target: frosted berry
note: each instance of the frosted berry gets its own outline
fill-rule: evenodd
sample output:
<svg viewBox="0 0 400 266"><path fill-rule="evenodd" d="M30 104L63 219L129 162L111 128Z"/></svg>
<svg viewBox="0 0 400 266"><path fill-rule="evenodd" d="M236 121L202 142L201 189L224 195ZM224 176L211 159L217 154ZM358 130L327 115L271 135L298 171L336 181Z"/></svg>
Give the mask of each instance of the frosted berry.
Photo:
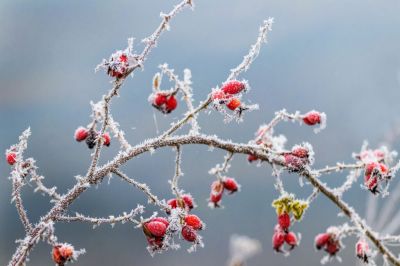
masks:
<svg viewBox="0 0 400 266"><path fill-rule="evenodd" d="M161 106L165 104L167 101L167 96L161 93L157 93L155 96L153 101L153 105L158 107L161 108Z"/></svg>
<svg viewBox="0 0 400 266"><path fill-rule="evenodd" d="M17 159L17 154L14 152L10 152L6 154L6 160L9 165L14 165L16 163Z"/></svg>
<svg viewBox="0 0 400 266"><path fill-rule="evenodd" d="M219 181L214 181L211 186L210 200L209 198L210 204L211 204L215 207L219 207L219 204L222 198L224 187L223 183Z"/></svg>
<svg viewBox="0 0 400 266"><path fill-rule="evenodd" d="M326 246L325 250L328 254L332 256L336 255L336 254L340 249L340 243L337 241L329 241Z"/></svg>
<svg viewBox="0 0 400 266"><path fill-rule="evenodd" d="M278 223L282 229L283 231L287 232L291 224L290 217L288 213L285 212L279 215L278 216Z"/></svg>
<svg viewBox="0 0 400 266"><path fill-rule="evenodd" d="M156 217L151 220L154 221L155 221L163 223L167 228L169 226L169 222L166 218L162 217Z"/></svg>
<svg viewBox="0 0 400 266"><path fill-rule="evenodd" d="M258 159L258 157L254 155L250 154L247 158L248 162L252 163L253 161L257 161Z"/></svg>
<svg viewBox="0 0 400 266"><path fill-rule="evenodd" d="M292 149L291 154L297 157L302 158L307 158L309 157L309 153L308 149L300 146L298 147L296 147Z"/></svg>
<svg viewBox="0 0 400 266"><path fill-rule="evenodd" d="M169 94L166 92L159 92L151 95L149 99L154 107L160 111L165 114L167 114L171 112L177 108L178 103L174 95Z"/></svg>
<svg viewBox="0 0 400 266"><path fill-rule="evenodd" d="M185 221L186 225L190 226L195 230L201 230L203 228L203 224L199 217L195 215L191 214L185 216Z"/></svg>
<svg viewBox="0 0 400 266"><path fill-rule="evenodd" d="M174 95L171 95L167 100L166 105L165 103L166 107L166 113L169 113L176 109L177 105L177 101Z"/></svg>
<svg viewBox="0 0 400 266"><path fill-rule="evenodd" d="M186 225L184 226L183 227L181 233L182 237L187 241L191 242L195 242L197 239L197 234L195 230L191 227Z"/></svg>
<svg viewBox="0 0 400 266"><path fill-rule="evenodd" d="M389 170L387 166L385 164L381 163L373 162L369 162L365 167L364 181L364 185L374 194L379 192L378 189L378 184L379 178L385 177L390 178L386 176L389 174Z"/></svg>
<svg viewBox="0 0 400 266"><path fill-rule="evenodd" d="M194 208L194 204L192 196L188 194L186 194L182 196L182 200L183 200L185 204L185 208L186 206L189 210L193 208Z"/></svg>
<svg viewBox="0 0 400 266"><path fill-rule="evenodd" d="M241 106L241 102L238 98L234 98L231 100L226 104L227 108L233 111L240 107Z"/></svg>
<svg viewBox="0 0 400 266"><path fill-rule="evenodd" d="M319 112L315 111L311 111L304 115L303 120L304 123L311 126L322 123L321 122L321 114Z"/></svg>
<svg viewBox="0 0 400 266"><path fill-rule="evenodd" d="M167 204L173 209L178 208L176 207L184 208L188 211L189 211L194 208L194 201L191 195L187 194L181 196L183 197L179 200L175 198L173 199L168 200ZM168 214L171 212L167 211Z"/></svg>
<svg viewBox="0 0 400 266"><path fill-rule="evenodd" d="M369 175L365 175L364 178L364 184L368 189L369 190L374 194L378 193L378 180L376 176L375 175L373 176Z"/></svg>
<svg viewBox="0 0 400 266"><path fill-rule="evenodd" d="M285 235L285 241L290 247L291 245L291 249L292 249L296 246L298 245L298 240L296 234L292 232L290 232Z"/></svg>
<svg viewBox="0 0 400 266"><path fill-rule="evenodd" d="M287 167L292 171L299 171L303 169L308 163L308 160L303 158L298 157L294 155L291 153L285 153L284 155L285 163L286 167Z"/></svg>
<svg viewBox="0 0 400 266"><path fill-rule="evenodd" d="M383 163L371 162L372 163L368 163L365 168L365 175L369 175L373 174L374 170L378 171L378 173L385 174L389 173L388 172L388 167L384 164Z"/></svg>
<svg viewBox="0 0 400 266"><path fill-rule="evenodd" d="M221 89L224 93L229 94L237 94L241 92L246 89L246 84L243 82L235 80L231 80L233 81L229 81L224 84L223 85Z"/></svg>
<svg viewBox="0 0 400 266"><path fill-rule="evenodd" d="M360 239L356 244L355 249L356 247L356 256L361 259L364 263L368 263L370 254L369 246L367 242L363 239Z"/></svg>
<svg viewBox="0 0 400 266"><path fill-rule="evenodd" d="M165 235L167 228L166 224L163 222L158 221L153 219L153 220L150 221L145 223L143 226L143 230L146 236L151 237L162 237Z"/></svg>
<svg viewBox="0 0 400 266"><path fill-rule="evenodd" d="M222 100L226 99L227 95L221 90L215 90L217 91L213 91L211 98L212 96L212 100Z"/></svg>
<svg viewBox="0 0 400 266"><path fill-rule="evenodd" d="M108 65L107 74L112 77L121 78L126 74L129 66L128 57L126 54L119 54L121 55L114 54L111 59Z"/></svg>
<svg viewBox="0 0 400 266"><path fill-rule="evenodd" d="M330 234L326 233L320 233L322 234L318 234L315 238L315 247L318 249L320 249L327 245L330 240L331 237Z"/></svg>
<svg viewBox="0 0 400 266"><path fill-rule="evenodd" d="M280 252L283 245L285 241L285 233L282 231L275 231L273 235L272 240L273 249L278 252Z"/></svg>
<svg viewBox="0 0 400 266"><path fill-rule="evenodd" d="M103 144L108 147L109 145L110 147L111 142L111 138L109 134L109 133L106 132L102 135L103 139Z"/></svg>
<svg viewBox="0 0 400 266"><path fill-rule="evenodd" d="M177 199L173 198L175 199L172 199L168 200L167 204L173 209L177 208Z"/></svg>
<svg viewBox="0 0 400 266"><path fill-rule="evenodd" d="M91 129L90 129L88 133L88 135L86 139L86 143L89 149L93 149L95 147L98 134L95 130Z"/></svg>
<svg viewBox="0 0 400 266"><path fill-rule="evenodd" d="M65 244L60 244L62 245L57 245L53 247L52 254L53 261L58 265L63 265L68 261L69 261L73 258L74 252L74 250L72 246Z"/></svg>
<svg viewBox="0 0 400 266"><path fill-rule="evenodd" d="M226 178L225 179L223 182L224 188L229 191L231 192L229 193L234 193L234 192L238 191L239 187L239 186L235 179L233 178L228 178L230 177Z"/></svg>
<svg viewBox="0 0 400 266"><path fill-rule="evenodd" d="M80 128L76 129L74 136L76 141L80 142L86 139L88 136L89 131L86 128L82 127L78 127Z"/></svg>

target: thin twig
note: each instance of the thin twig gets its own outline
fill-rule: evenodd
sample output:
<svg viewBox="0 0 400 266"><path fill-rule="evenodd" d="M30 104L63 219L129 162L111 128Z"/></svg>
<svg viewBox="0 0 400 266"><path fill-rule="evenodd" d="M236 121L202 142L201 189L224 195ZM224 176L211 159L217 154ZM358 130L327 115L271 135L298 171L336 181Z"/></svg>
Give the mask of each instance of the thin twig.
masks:
<svg viewBox="0 0 400 266"><path fill-rule="evenodd" d="M154 204L158 206L162 209L165 210L169 210L169 207L161 201L159 200L157 196L151 193L150 189L146 184L137 182L137 181L131 178L130 178L120 170L114 169L116 170L112 170L112 173L116 174L118 176L123 180L139 189L144 192L147 197L148 197L149 203Z"/></svg>
<svg viewBox="0 0 400 266"><path fill-rule="evenodd" d="M178 184L180 176L182 176L181 163L181 157L182 155L181 148L178 144L176 147L175 172L175 173L173 178L171 182L171 189L174 195L176 195L177 198L180 199L182 195L179 189Z"/></svg>

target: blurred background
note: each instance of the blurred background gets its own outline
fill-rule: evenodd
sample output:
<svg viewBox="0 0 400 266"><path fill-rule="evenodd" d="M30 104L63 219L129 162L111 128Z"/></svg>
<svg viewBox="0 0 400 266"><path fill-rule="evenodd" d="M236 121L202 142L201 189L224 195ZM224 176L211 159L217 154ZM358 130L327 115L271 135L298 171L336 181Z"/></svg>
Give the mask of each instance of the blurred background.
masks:
<svg viewBox="0 0 400 266"><path fill-rule="evenodd" d="M310 128L291 123L279 125L276 132L286 134L289 146L308 140L315 148L317 168L341 162L352 162L351 153L359 150L365 138L375 147L399 124L400 104L400 2L396 0L378 1L367 0L337 1L316 1L224 0L219 1L196 1L195 11L186 10L171 22L171 31L162 36L158 47L151 53L143 71L135 72L134 78L129 78L122 89L121 96L113 101L111 111L133 144L157 135L153 118L154 110L146 101L151 89L151 80L159 64L166 62L182 77L184 67L192 69L195 98L197 102L205 98L211 88L225 80L231 68L238 64L256 38L259 26L266 17L275 17L275 22L267 44L249 71L241 76L249 80L252 89L245 98L260 105L260 110L246 114L244 122L223 125L223 116L214 111L210 115L202 114L199 121L204 132L246 143L261 123L269 122L275 111L285 108L291 112L298 110L305 112L315 108L328 114L328 128L316 135ZM94 73L95 66L114 51L126 47L128 37L135 37L138 53L144 47L139 41L154 31L160 22L159 11L168 12L177 1L154 0L76 1L45 1L1 0L0 8L0 152L15 143L20 133L30 125L33 132L27 153L38 161L39 173L46 177L45 183L64 192L75 183L74 176L85 174L90 161L90 152L85 145L74 142L73 134L77 126L89 124L90 100L98 101L110 87L110 79L104 72ZM318 265L323 253L313 249L313 237L330 225L345 223L347 219L338 217L338 209L322 196L314 202L301 223L295 225L292 230L302 233L302 243L288 258L274 253L271 247L271 239L276 218L270 202L278 195L274 188L270 168L247 164L246 156L236 156L229 174L242 184L242 192L223 199L224 209L210 210L206 202L213 177L207 174L209 169L223 160L224 153L218 150L210 151L205 146L184 147L182 188L193 194L199 207L195 211L208 225L203 234L206 246L193 254L186 253L187 244L182 242L182 249L151 257L146 250L146 241L142 232L131 225L102 226L94 230L87 224L56 224L58 240L71 243L78 248L86 248L87 252L74 265L224 265L229 257L229 236L235 233L258 239L263 245L263 252L250 260L248 265ZM71 210L94 216L106 216L127 211L146 201L142 193L113 178L108 186L106 182L86 192L71 206ZM174 152L163 148L152 155L143 154L123 167L125 172L140 181L148 183L154 192L162 198L171 198L168 181L173 175ZM10 204L11 184L8 178L9 166L0 159L0 265L6 265L16 247L14 240L24 236L14 205ZM31 221L37 221L51 206L46 197L34 193L28 185L22 192ZM365 215L368 193L357 184L343 198ZM40 243L32 253L29 265L53 265L48 244ZM311 191L310 186L300 187L296 175L284 175L285 188L299 197L306 197ZM180 118L184 109L182 105L170 116L156 115L160 129L166 129L170 123ZM345 240L347 247L341 254L345 265L355 265L354 247L355 239ZM331 186L339 185L345 178L345 173L320 177ZM102 163L114 157L120 145L114 144L103 152ZM163 87L168 90L170 85L164 79ZM376 199L382 207L386 201ZM149 206L147 216L155 209ZM399 140L392 144L398 148Z"/></svg>

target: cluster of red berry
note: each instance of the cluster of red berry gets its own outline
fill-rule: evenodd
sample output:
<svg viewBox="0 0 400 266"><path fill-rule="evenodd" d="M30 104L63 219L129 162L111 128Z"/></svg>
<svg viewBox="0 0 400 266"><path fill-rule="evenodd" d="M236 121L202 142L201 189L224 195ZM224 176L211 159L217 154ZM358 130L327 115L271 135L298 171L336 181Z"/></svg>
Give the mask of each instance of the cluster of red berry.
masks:
<svg viewBox="0 0 400 266"><path fill-rule="evenodd" d="M209 201L209 205L212 207L220 207L220 202L221 202L224 190L228 191L228 194L232 194L237 191L238 191L240 186L238 184L234 178L227 177L223 177L223 179L214 181L211 185L211 189Z"/></svg>
<svg viewBox="0 0 400 266"><path fill-rule="evenodd" d="M176 96L179 90L179 88L178 88L174 90L161 90L160 87L162 76L160 73L156 73L153 79L153 93L151 94L150 95L148 99L152 106L164 114L168 114L175 110L178 106L178 102Z"/></svg>
<svg viewBox="0 0 400 266"><path fill-rule="evenodd" d="M85 140L86 143L89 149L92 149L96 144L97 139L99 135L100 134L93 129L88 129L83 127L79 127L75 132L74 136L76 141L80 142L84 140ZM105 132L102 136L103 140L103 145L108 146L106 147L110 146L111 142L111 138L109 134L110 133Z"/></svg>
<svg viewBox="0 0 400 266"><path fill-rule="evenodd" d="M364 171L364 186L374 194L380 193L379 187L381 182L387 182L391 179L392 175L391 171L388 166L393 156L384 146L380 149L373 150L369 149L365 149L360 153L355 155L354 158L360 161L365 164Z"/></svg>
<svg viewBox="0 0 400 266"><path fill-rule="evenodd" d="M286 139L283 135L277 136L273 136L273 128L269 125L262 125L258 130L255 135L255 139L250 142L257 145L261 145L264 147L278 152L283 149ZM283 154L285 158L286 165L290 170L295 171L300 171L306 165L312 163L310 160L310 154L307 154L305 150L298 150L292 151L292 152ZM295 116L290 119L302 121L305 125L313 126L319 124L325 126L326 120L326 114L318 112L313 110L309 112L304 115ZM251 163L260 159L256 155L250 154L247 159Z"/></svg>
<svg viewBox="0 0 400 266"><path fill-rule="evenodd" d="M290 249L291 250L298 245L298 238L294 232L285 231L280 224L279 222L275 227L274 229L274 233L272 238L272 242L273 248L276 252L283 252L282 248L285 243L285 242L289 245ZM290 217L289 220L290 222Z"/></svg>
<svg viewBox="0 0 400 266"><path fill-rule="evenodd" d="M325 233L318 234L315 238L315 247L319 250L323 248L327 252L329 256L334 256L340 251L342 244L341 246L340 236L340 232L337 227L329 227Z"/></svg>
<svg viewBox="0 0 400 266"><path fill-rule="evenodd" d="M168 204L172 210L178 208L184 210L185 215L180 218L181 234L182 238L189 242L196 243L199 237L197 231L204 229L204 224L199 217L193 214L188 214L189 211L194 208L194 204L193 199L190 195L186 194L179 198L169 199ZM143 224L143 231L146 236L149 246L153 251L161 250L164 245L164 240L167 234L168 234L168 230L173 231L174 229L169 228L170 224L167 218L161 217L156 217L148 221ZM171 211L167 211L167 214L171 214Z"/></svg>
<svg viewBox="0 0 400 266"><path fill-rule="evenodd" d="M247 82L243 81L232 80L223 84L221 88L218 88L212 92L212 99L216 105L225 105L229 109L233 111L237 111L239 114L248 108L241 102L240 98L240 94L246 91L248 87Z"/></svg>
<svg viewBox="0 0 400 266"><path fill-rule="evenodd" d="M308 204L306 201L295 199L294 195L285 193L281 195L281 197L273 201L272 206L276 209L277 217L277 224L274 229L274 233L272 238L272 242L273 248L276 252L286 252L283 248L285 241L289 246L291 250L299 244L299 240L295 233L289 230L292 223L292 219L291 215L293 215L293 219L298 221L302 219L304 212L308 208Z"/></svg>
<svg viewBox="0 0 400 266"><path fill-rule="evenodd" d="M304 144L302 145L298 145L294 146L290 152L286 152L283 154L284 158L285 164L289 171L296 172L303 170L306 166L312 164L313 162L312 149L310 145L308 144Z"/></svg>
<svg viewBox="0 0 400 266"><path fill-rule="evenodd" d="M174 93L173 92L163 91L158 91L158 92L151 94L150 99L151 102L153 107L165 114L171 113L171 112L177 108L178 103Z"/></svg>

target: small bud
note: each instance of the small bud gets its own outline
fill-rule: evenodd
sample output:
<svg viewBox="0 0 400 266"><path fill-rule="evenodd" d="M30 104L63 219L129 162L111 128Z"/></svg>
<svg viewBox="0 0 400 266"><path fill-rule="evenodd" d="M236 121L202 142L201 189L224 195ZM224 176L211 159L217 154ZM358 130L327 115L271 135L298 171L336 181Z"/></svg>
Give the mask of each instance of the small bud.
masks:
<svg viewBox="0 0 400 266"><path fill-rule="evenodd" d="M6 160L9 165L14 165L16 163L17 159L17 154L14 152L9 152L7 153L6 154Z"/></svg>
<svg viewBox="0 0 400 266"><path fill-rule="evenodd" d="M191 227L186 225L184 226L183 227L181 233L182 237L187 241L191 242L195 242L197 239L197 234L195 230Z"/></svg>
<svg viewBox="0 0 400 266"><path fill-rule="evenodd" d="M83 127L78 127L80 128L76 129L74 136L76 141L80 142L86 139L88 135L88 133L89 133L87 129Z"/></svg>
<svg viewBox="0 0 400 266"><path fill-rule="evenodd" d="M230 195L231 194L235 192L238 191L239 187L239 186L234 178L228 178L230 177L226 178L225 179L223 182L224 188L229 191L230 191Z"/></svg>
<svg viewBox="0 0 400 266"><path fill-rule="evenodd" d="M282 229L283 231L287 232L291 224L291 222L290 217L288 213L285 212L279 215L278 216L278 223Z"/></svg>
<svg viewBox="0 0 400 266"><path fill-rule="evenodd" d="M224 93L229 94L237 94L241 92L246 89L246 84L243 82L235 80L234 80L224 83L221 89Z"/></svg>
<svg viewBox="0 0 400 266"><path fill-rule="evenodd" d="M153 89L155 90L159 90L161 79L160 73L156 73L153 78Z"/></svg>
<svg viewBox="0 0 400 266"><path fill-rule="evenodd" d="M191 214L185 216L185 221L186 225L190 226L195 230L201 230L203 228L203 224L199 217L195 215Z"/></svg>

